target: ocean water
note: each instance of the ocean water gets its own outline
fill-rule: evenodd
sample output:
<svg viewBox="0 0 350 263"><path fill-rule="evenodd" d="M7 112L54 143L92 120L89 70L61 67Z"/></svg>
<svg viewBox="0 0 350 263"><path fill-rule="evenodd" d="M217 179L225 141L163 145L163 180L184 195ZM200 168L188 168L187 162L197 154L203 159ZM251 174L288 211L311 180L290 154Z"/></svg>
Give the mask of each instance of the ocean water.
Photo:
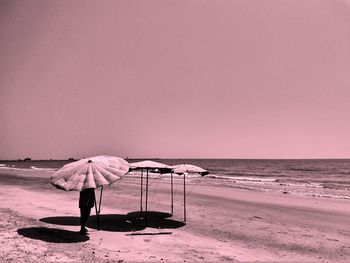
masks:
<svg viewBox="0 0 350 263"><path fill-rule="evenodd" d="M208 170L210 173L208 177L242 180L269 181L273 180L284 181L312 183L313 182L322 183L350 185L350 159L311 159L275 160L271 159L267 160L261 159L156 159L155 161L171 165L176 164L187 163L196 165ZM70 161L28 161L24 162L12 161L0 161L0 167L6 167L16 169L27 169L54 170L61 167ZM128 159L129 162L139 161L141 160Z"/></svg>
<svg viewBox="0 0 350 263"><path fill-rule="evenodd" d="M170 165L185 163L193 164L208 170L209 174L204 179L212 180L221 181L244 184L249 188L269 188L277 186L280 188L284 185L290 185L308 187L312 186L316 188L333 189L340 189L346 191L350 191L350 159L316 159L308 160L304 159L296 160L267 160L259 159L255 160L251 159L156 159L155 161L164 163ZM70 161L35 161L17 162L19 161L3 162L0 161L0 168L40 170L53 171L61 167ZM141 160L128 159L129 163Z"/></svg>

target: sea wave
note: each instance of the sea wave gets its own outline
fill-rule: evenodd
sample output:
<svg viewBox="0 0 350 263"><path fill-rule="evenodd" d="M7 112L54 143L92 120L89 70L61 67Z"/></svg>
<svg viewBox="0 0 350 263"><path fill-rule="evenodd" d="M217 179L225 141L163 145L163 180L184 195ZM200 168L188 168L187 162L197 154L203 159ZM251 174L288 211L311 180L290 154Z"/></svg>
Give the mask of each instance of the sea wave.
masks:
<svg viewBox="0 0 350 263"><path fill-rule="evenodd" d="M215 174L211 174L206 176L208 178L222 179L236 181L241 181L258 182L277 182L278 180L279 179L271 178L252 177L236 176L224 176Z"/></svg>
<svg viewBox="0 0 350 263"><path fill-rule="evenodd" d="M35 166L31 166L30 169L34 170L47 171L54 171L58 169L50 168L40 168Z"/></svg>
<svg viewBox="0 0 350 263"><path fill-rule="evenodd" d="M262 177L266 177L272 174L271 173L271 172L262 173L254 172L241 171L237 172L231 172L233 171L229 172L223 173L223 175L227 175L231 177Z"/></svg>
<svg viewBox="0 0 350 263"><path fill-rule="evenodd" d="M33 166L32 166L29 168L19 168L12 165L10 166L0 166L0 169L16 171L34 171L32 170L42 171L51 172L56 170L57 169L51 168L40 168Z"/></svg>
<svg viewBox="0 0 350 263"><path fill-rule="evenodd" d="M310 172L317 172L328 171L320 168L302 168L290 167L287 169L294 171Z"/></svg>
<svg viewBox="0 0 350 263"><path fill-rule="evenodd" d="M32 169L24 168L17 168L13 166L1 166L0 169L8 170L21 171L29 171Z"/></svg>
<svg viewBox="0 0 350 263"><path fill-rule="evenodd" d="M148 174L149 178L154 178L169 179L171 178L171 174L170 173L168 174L150 173ZM134 171L126 174L125 176L132 176L139 177L141 176L141 172ZM188 174L187 173L186 178L195 178L202 177L201 175L197 174ZM176 180L181 179L182 181L183 176L174 173L173 175L173 179ZM143 175L144 179L146 177L146 173L144 171Z"/></svg>
<svg viewBox="0 0 350 263"><path fill-rule="evenodd" d="M258 178L234 177L215 175L210 175L206 177L210 180L214 180L210 183L221 184L230 187L251 190L255 191L272 192L287 194L303 195L308 196L312 196L324 198L345 199L350 200L349 192L348 188L331 185L325 185L324 183L316 182L295 181L290 179Z"/></svg>
<svg viewBox="0 0 350 263"><path fill-rule="evenodd" d="M319 197L327 198L336 199L343 199L350 200L350 196L342 195L336 195L320 194L312 194L312 196Z"/></svg>

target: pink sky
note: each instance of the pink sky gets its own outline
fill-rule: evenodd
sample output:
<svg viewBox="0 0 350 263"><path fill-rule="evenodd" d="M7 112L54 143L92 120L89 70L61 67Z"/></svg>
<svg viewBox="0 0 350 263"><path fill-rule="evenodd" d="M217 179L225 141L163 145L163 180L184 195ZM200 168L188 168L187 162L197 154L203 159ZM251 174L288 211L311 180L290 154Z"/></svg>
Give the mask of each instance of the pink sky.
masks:
<svg viewBox="0 0 350 263"><path fill-rule="evenodd" d="M20 1L0 0L0 7L0 93L0 159L25 158L65 158L109 154L122 157L243 158L350 158L350 1L325 0L313 1L296 0L292 1L177 0L171 1L44 1L24 0Z"/></svg>

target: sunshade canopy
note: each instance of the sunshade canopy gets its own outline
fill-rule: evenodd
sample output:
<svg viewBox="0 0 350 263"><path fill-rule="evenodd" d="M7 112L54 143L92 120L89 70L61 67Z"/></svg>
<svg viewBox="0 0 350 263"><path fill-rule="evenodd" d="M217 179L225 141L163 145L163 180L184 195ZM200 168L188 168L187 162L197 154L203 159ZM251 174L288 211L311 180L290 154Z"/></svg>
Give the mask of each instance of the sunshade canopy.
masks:
<svg viewBox="0 0 350 263"><path fill-rule="evenodd" d="M105 185L109 185L122 178L129 170L129 164L124 160L118 157L103 155L87 158L86 158L67 164L53 174L51 178L51 184L60 189L68 191L74 190L79 191L89 188L97 188Z"/></svg>
<svg viewBox="0 0 350 263"><path fill-rule="evenodd" d="M170 172L172 171L172 167L161 163L148 160L144 161L137 162L131 163L130 162L130 166L131 170L146 169L153 170L157 170L160 172Z"/></svg>
<svg viewBox="0 0 350 263"><path fill-rule="evenodd" d="M189 173L197 173L203 176L208 174L210 173L206 170L200 167L194 165L188 164L180 164L178 165L172 166L174 173L180 174Z"/></svg>

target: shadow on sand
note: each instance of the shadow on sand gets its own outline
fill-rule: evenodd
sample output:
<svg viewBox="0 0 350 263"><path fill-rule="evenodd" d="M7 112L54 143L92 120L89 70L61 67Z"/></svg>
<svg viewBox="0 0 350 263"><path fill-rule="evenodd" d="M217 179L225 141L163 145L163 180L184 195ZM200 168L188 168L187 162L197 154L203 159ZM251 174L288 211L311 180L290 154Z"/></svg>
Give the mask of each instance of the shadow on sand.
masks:
<svg viewBox="0 0 350 263"><path fill-rule="evenodd" d="M153 228L164 229L174 229L182 227L186 224L185 223L177 220L169 219L169 218L173 216L169 213L160 212L154 211L148 211L147 214L147 227ZM138 224L145 226L145 221L144 219L146 216L144 211L142 215L140 211L134 211L136 212L131 212L126 215L131 221L138 222Z"/></svg>
<svg viewBox="0 0 350 263"><path fill-rule="evenodd" d="M100 230L120 232L125 232L141 230L144 228L142 226L132 221L128 220L127 215L117 214L101 214L100 217ZM64 216L60 216L56 217L51 217L41 218L40 221L42 222L59 225L63 225L80 226L80 217ZM98 229L97 222L97 218L95 214L89 217L87 225L88 228Z"/></svg>
<svg viewBox="0 0 350 263"><path fill-rule="evenodd" d="M32 227L28 228L21 228L17 230L18 234L28 238L41 240L46 242L55 243L73 243L84 242L90 239L89 238L89 237L85 235L81 235L79 232L75 232L66 230L51 228L41 227Z"/></svg>
<svg viewBox="0 0 350 263"><path fill-rule="evenodd" d="M121 214L104 214L100 215L100 230L109 231L120 232L124 232L137 231L142 230L146 228L145 221L141 216L141 212L137 211L136 212L132 212L125 215ZM185 225L185 223L179 221L167 219L172 216L171 214L153 211L149 211L147 214L147 227L161 229L173 229L181 227ZM64 216L60 216L58 217L51 217L41 218L40 221L47 223L61 225L65 225L80 226L80 217ZM87 227L94 229L98 229L97 220L96 215L91 215L87 224ZM143 218L145 215L143 212Z"/></svg>
<svg viewBox="0 0 350 263"><path fill-rule="evenodd" d="M163 212L153 211L147 211L147 217L151 219L163 219L172 217L172 214ZM145 216L145 212L137 211L133 211L135 212L131 212L126 215L129 219L140 219L140 217Z"/></svg>
<svg viewBox="0 0 350 263"><path fill-rule="evenodd" d="M80 219L79 217L69 216L59 216L55 217L48 217L39 219L39 221L52 224L70 226L80 226Z"/></svg>

